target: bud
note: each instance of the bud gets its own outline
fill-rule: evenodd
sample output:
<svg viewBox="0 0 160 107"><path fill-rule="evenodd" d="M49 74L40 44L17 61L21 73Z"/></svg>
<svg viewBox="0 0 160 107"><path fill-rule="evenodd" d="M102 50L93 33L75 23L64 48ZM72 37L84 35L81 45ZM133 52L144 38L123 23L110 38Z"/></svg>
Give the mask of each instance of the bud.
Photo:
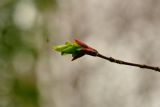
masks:
<svg viewBox="0 0 160 107"><path fill-rule="evenodd" d="M52 48L56 51L61 52L61 55L72 54L72 61L81 57L85 55L97 56L98 52L98 51L90 47L86 44L79 40L75 39L73 43L71 42L66 42L65 45L60 45Z"/></svg>

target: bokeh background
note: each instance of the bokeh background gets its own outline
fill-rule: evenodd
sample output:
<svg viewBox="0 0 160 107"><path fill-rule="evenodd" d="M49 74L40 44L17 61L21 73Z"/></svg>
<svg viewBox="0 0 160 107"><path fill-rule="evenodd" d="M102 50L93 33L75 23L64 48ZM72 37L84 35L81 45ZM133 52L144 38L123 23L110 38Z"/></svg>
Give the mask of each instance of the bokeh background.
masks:
<svg viewBox="0 0 160 107"><path fill-rule="evenodd" d="M111 63L101 59L88 56L85 56L73 62L69 61L72 59L70 56L62 57L57 53L52 50L52 46L65 43L63 42L77 38L96 48L101 53L107 56L110 56L127 61L139 63L143 63L156 66L160 66L160 6L160 0L77 0L0 0L0 107L160 107L160 73L149 70L125 66Z"/></svg>

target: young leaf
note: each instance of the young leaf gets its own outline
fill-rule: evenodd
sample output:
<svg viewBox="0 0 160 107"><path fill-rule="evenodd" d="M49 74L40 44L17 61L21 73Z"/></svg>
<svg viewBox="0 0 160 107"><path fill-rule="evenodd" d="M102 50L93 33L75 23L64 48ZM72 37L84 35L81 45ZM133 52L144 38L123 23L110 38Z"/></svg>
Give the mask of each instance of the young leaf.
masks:
<svg viewBox="0 0 160 107"><path fill-rule="evenodd" d="M61 52L61 55L64 55L71 54L73 58L72 60L74 60L81 57L85 55L85 54L95 56L97 55L97 51L94 49L90 47L86 44L79 40L75 39L75 41L73 42L67 41L64 45L60 45L53 48L55 51Z"/></svg>

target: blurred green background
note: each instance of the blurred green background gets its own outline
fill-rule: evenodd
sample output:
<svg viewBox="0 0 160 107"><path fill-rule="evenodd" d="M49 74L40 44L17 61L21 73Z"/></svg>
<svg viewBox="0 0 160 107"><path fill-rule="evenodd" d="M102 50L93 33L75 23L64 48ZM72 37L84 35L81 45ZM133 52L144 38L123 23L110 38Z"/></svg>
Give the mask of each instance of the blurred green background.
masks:
<svg viewBox="0 0 160 107"><path fill-rule="evenodd" d="M44 52L43 52L46 48L48 40L48 32L44 22L45 18L44 17L46 13L51 10L56 10L57 6L55 0L0 0L0 107L39 107L40 103L41 95L38 88L36 70L37 63L39 58Z"/></svg>
<svg viewBox="0 0 160 107"><path fill-rule="evenodd" d="M81 40L98 50L102 54L126 61L150 65L156 66L160 66L160 41L160 1L158 0L77 0L0 0L0 107L120 107L160 107L159 98L160 100L160 77L159 73L152 72L149 70L115 64L109 62L98 58L94 58L89 56L85 56L73 62L70 61L71 57L62 57L57 53L52 51L52 46L62 44L68 40L71 41L76 38Z"/></svg>

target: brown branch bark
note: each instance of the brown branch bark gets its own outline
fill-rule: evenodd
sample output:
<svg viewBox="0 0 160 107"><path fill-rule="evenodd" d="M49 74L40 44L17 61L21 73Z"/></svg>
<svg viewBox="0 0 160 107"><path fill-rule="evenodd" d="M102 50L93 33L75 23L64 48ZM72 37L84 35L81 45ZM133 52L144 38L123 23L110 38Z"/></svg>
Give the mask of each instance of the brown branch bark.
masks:
<svg viewBox="0 0 160 107"><path fill-rule="evenodd" d="M124 61L116 59L112 57L108 57L100 54L98 52L97 57L98 57L102 58L114 63L125 65L133 66L146 69L150 69L155 71L160 72L160 68L158 67L151 66L143 64L138 64Z"/></svg>

